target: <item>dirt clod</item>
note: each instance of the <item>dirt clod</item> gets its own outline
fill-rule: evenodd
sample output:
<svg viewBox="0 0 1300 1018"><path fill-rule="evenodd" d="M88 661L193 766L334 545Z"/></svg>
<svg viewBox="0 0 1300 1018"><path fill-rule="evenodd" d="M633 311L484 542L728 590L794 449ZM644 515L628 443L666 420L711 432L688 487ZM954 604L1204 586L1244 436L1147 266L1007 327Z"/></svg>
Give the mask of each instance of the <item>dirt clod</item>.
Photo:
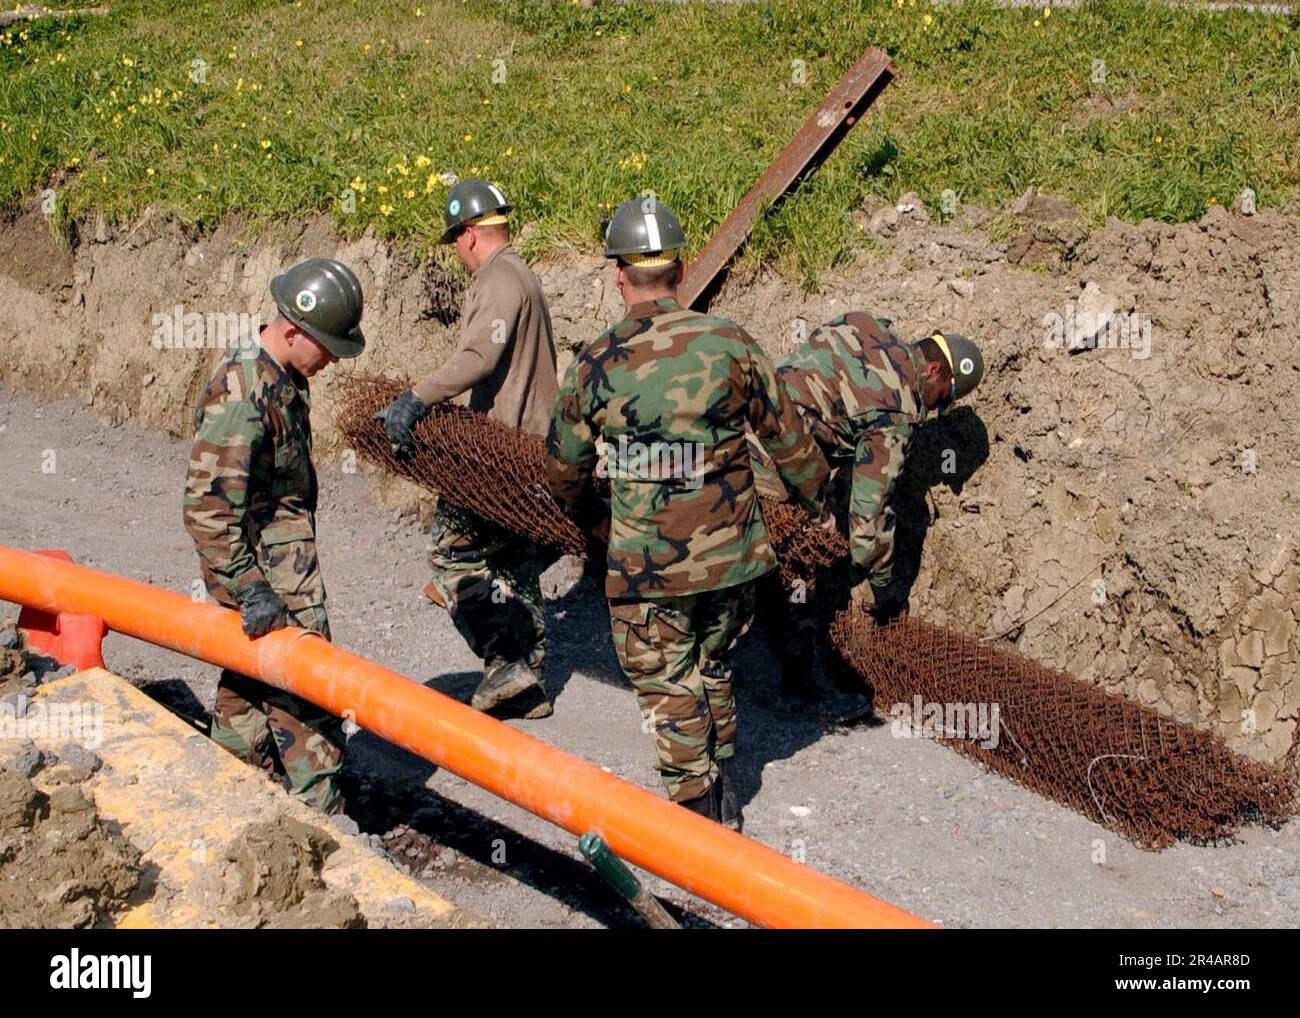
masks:
<svg viewBox="0 0 1300 1018"><path fill-rule="evenodd" d="M93 803L76 785L63 785L47 795L38 790L27 777L10 769L0 769L0 926L8 928L82 928L102 923L121 907L140 882L140 853L119 834L108 829L100 820Z"/></svg>
<svg viewBox="0 0 1300 1018"><path fill-rule="evenodd" d="M338 845L323 831L286 816L251 824L240 830L218 854L211 867L196 880L192 890L208 905L213 905L230 920L230 925L248 928L359 928L367 925L354 897L328 889L320 875L324 860Z"/></svg>
<svg viewBox="0 0 1300 1018"><path fill-rule="evenodd" d="M14 694L29 693L36 685L34 677L30 672L26 658L20 650L0 646L0 697L10 696Z"/></svg>
<svg viewBox="0 0 1300 1018"><path fill-rule="evenodd" d="M5 761L4 766L22 775L27 778L31 778L50 762L45 753L37 747L29 740L23 739Z"/></svg>
<svg viewBox="0 0 1300 1018"><path fill-rule="evenodd" d="M78 744L69 742L60 745L56 752L58 763L65 765L69 768L74 780L83 780L99 770L102 765L102 759L93 752Z"/></svg>

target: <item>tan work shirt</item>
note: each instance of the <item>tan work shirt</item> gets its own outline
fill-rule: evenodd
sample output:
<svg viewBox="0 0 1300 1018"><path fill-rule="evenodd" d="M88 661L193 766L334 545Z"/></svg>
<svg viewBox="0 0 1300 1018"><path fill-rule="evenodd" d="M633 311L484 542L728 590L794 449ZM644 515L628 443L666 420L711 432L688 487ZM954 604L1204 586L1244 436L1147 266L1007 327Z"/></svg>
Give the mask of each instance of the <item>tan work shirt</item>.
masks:
<svg viewBox="0 0 1300 1018"><path fill-rule="evenodd" d="M476 271L462 316L459 346L455 354L432 376L414 387L415 394L427 405L470 391L469 407L486 413L489 417L537 435L545 435L557 394L556 361L550 316L539 281L509 243L492 254Z"/></svg>

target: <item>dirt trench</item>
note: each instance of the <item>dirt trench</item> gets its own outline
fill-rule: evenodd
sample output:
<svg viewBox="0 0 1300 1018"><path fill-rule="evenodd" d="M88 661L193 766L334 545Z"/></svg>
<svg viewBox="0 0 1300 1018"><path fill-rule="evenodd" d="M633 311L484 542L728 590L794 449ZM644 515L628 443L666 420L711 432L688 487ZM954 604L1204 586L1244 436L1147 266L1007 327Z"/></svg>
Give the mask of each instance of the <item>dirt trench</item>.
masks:
<svg viewBox="0 0 1300 1018"><path fill-rule="evenodd" d="M1300 454L1295 451L1300 360L1293 329L1300 310L1300 219L1266 209L1252 216L1215 206L1197 223L1110 222L1088 233L1064 201L1031 193L998 214L970 207L942 225L910 196L896 207L875 201L854 212L865 247L811 295L768 271L727 281L712 308L745 324L775 357L791 349L814 325L852 307L888 316L908 339L936 327L960 330L984 343L990 374L969 406L921 429L900 491L899 571L913 578L912 610L977 637L1010 639L1022 653L1215 731L1253 758L1279 760L1293 747L1300 708L1300 624L1294 607L1300 584ZM370 237L340 242L321 218L254 239L234 223L201 237L152 215L124 229L93 221L77 224L75 245L57 244L34 206L0 229L0 335L11 354L0 363L0 382L52 396L72 395L110 421L133 420L174 435L186 435L194 398L221 350L158 345L158 315L272 313L266 293L269 276L305 253L334 255L354 266L366 290L368 347L356 369L416 376L435 367L455 343L455 322L443 323L454 294L430 265ZM596 257L539 266L565 363L621 311L609 272ZM314 385L317 454L349 469L349 455L330 426L337 381L326 374ZM1109 312L1125 327L1071 349L1086 315ZM421 496L412 488L383 480L388 499L410 506Z"/></svg>

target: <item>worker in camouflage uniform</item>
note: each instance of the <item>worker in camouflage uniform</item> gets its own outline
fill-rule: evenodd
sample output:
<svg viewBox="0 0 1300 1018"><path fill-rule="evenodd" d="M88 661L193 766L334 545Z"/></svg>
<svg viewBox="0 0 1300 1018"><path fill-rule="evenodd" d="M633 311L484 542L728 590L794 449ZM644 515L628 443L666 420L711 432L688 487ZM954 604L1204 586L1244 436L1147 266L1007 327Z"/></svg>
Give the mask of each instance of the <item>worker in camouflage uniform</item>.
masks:
<svg viewBox="0 0 1300 1018"><path fill-rule="evenodd" d="M312 257L273 279L270 287L279 314L220 363L199 400L184 500L184 523L199 552L201 570L209 592L220 604L240 611L243 632L252 638L294 624L329 639L325 589L317 559L315 537L317 480L311 457L309 378L338 359L354 357L363 350L361 288L354 274L338 261ZM220 676L211 728L213 740L237 756L278 776L291 794L329 814L343 809L338 781L345 741L340 719L304 699L228 669Z"/></svg>
<svg viewBox="0 0 1300 1018"><path fill-rule="evenodd" d="M454 243L457 256L473 280L462 318L458 350L439 370L376 415L399 455L410 447L412 430L433 405L468 393L468 406L494 419L540 436L545 434L558 389L551 320L540 282L511 245L507 213L512 209L499 189L486 181L467 178L448 192L443 243ZM425 594L444 607L473 652L484 661L484 674L470 702L476 709L532 718L548 717L553 710L544 688L545 622L540 576L551 560L542 550L462 507L454 506L439 496L432 517L428 554L433 576Z"/></svg>
<svg viewBox="0 0 1300 1018"><path fill-rule="evenodd" d="M739 324L681 308L676 299L686 238L671 211L653 199L627 202L617 209L606 231L606 256L617 260L615 280L626 306L626 317L586 347L567 375L553 414L547 441L549 487L558 500L578 513L600 504L590 496L593 474L608 477L611 495L606 585L614 646L621 666L635 689L645 722L654 728L660 774L672 801L739 830L742 820L730 773L737 728L732 679L724 656L752 614L754 581L774 568L775 558L754 487L746 427L761 436L781 479L812 512L819 513L828 467L776 380L773 364Z"/></svg>
<svg viewBox="0 0 1300 1018"><path fill-rule="evenodd" d="M974 342L955 333L937 331L909 344L900 339L887 320L853 310L815 329L806 343L777 366L781 384L835 472L829 490L829 503L850 543L851 559L846 582L858 600L881 622L892 618L905 608L905 594L892 584L895 521L892 498L914 430L932 411L941 411L976 388L985 370L982 355ZM782 664L782 697L793 712L844 714L865 713L870 704L862 697L859 709L844 701L844 695L822 689L810 667L817 635L823 633L837 604L783 590L775 577L759 594L759 608L769 632L782 634L774 641ZM755 473L760 491L771 498L785 496L779 478L759 454Z"/></svg>

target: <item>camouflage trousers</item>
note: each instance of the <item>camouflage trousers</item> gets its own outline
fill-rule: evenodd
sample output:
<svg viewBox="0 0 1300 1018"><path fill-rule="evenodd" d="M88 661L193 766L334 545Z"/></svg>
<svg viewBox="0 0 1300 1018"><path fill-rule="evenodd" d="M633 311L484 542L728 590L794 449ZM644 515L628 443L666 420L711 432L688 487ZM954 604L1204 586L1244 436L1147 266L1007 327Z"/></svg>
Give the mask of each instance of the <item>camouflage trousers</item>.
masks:
<svg viewBox="0 0 1300 1018"><path fill-rule="evenodd" d="M429 538L429 560L434 585L441 595L456 628L472 650L488 667L522 660L540 675L545 666L545 618L540 576L553 560L535 545L509 533L474 514L441 500L435 505Z"/></svg>
<svg viewBox="0 0 1300 1018"><path fill-rule="evenodd" d="M753 612L754 585L749 583L693 595L655 599L621 599L610 602L612 639L620 664L636 692L645 731L654 733L660 774L671 800L687 801L706 794L718 774L717 762L734 756L737 720L731 673L724 659Z"/></svg>
<svg viewBox="0 0 1300 1018"><path fill-rule="evenodd" d="M338 782L345 742L342 720L306 700L242 674L223 669L219 680L210 736L219 745L246 762L280 778L288 793L328 814L338 812L344 804ZM330 638L327 618L324 606L311 606L289 612L292 623Z"/></svg>

